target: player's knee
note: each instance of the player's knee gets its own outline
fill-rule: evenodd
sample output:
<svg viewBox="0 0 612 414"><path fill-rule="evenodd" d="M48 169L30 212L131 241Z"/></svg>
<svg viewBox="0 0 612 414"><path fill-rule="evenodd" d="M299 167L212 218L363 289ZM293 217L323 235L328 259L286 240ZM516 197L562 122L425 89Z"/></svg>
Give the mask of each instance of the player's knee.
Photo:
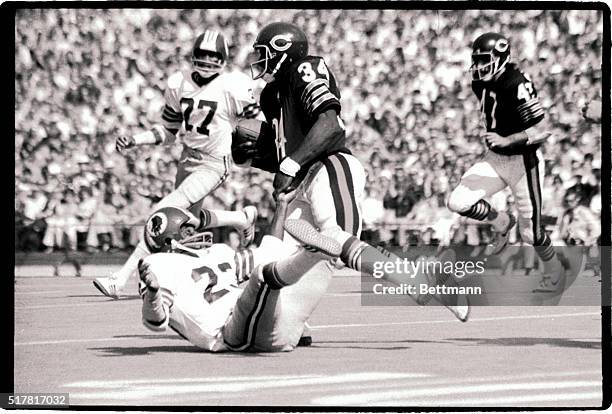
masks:
<svg viewBox="0 0 612 414"><path fill-rule="evenodd" d="M452 192L447 201L447 205L448 209L454 212L459 213L463 212L469 209L473 203L471 203L466 196L465 192L458 188Z"/></svg>

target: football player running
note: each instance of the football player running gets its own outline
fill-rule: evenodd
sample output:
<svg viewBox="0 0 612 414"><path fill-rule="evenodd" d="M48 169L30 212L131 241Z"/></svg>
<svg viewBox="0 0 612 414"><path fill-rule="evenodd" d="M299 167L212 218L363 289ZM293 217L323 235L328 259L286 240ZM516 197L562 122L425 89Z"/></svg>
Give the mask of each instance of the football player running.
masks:
<svg viewBox="0 0 612 414"><path fill-rule="evenodd" d="M545 115L532 80L511 61L510 41L499 33L485 33L473 41L472 64L472 89L480 103L480 108L486 131L484 137L488 150L482 159L465 172L459 184L450 195L448 202L449 209L463 216L491 224L497 233L490 249L490 254L498 254L506 246L510 232L517 220L512 213L495 210L485 199L507 187L511 189L517 205L519 230L523 241L534 246L545 267L544 275L536 291L549 292L556 291L565 272L574 267L562 254L555 254L551 241L544 229L541 216L542 203L541 188L543 184L544 162L539 147L552 134L538 126Z"/></svg>
<svg viewBox="0 0 612 414"><path fill-rule="evenodd" d="M303 333L306 320L314 310L331 280L333 267L326 258L339 255L341 247L337 242L319 233L312 233L307 242L312 251L299 250L296 244L282 241L283 228L290 194L279 194L277 210L271 225L271 234L264 237L259 247L236 251L223 244L206 243L206 233L198 233L201 228L197 218L184 209L168 207L156 211L148 220L144 237L153 254L140 261L139 268L143 324L151 330L161 331L169 327L196 346L206 351L247 351L264 352L291 351L297 346ZM286 260L293 254L316 266L297 268L295 259ZM278 272L263 271L273 261ZM305 259L314 255L315 260Z"/></svg>
<svg viewBox="0 0 612 414"><path fill-rule="evenodd" d="M297 199L308 203L312 211L314 227L335 240L342 246L340 260L350 268L372 274L375 261L389 261L388 255L359 240L362 225L360 204L363 197L366 178L364 168L346 147L346 135L341 117L340 92L334 76L322 57L309 55L309 46L305 33L298 27L289 23L276 22L265 26L259 33L253 46L259 58L251 64L252 79L263 79L267 82L260 96L260 105L268 126L272 127L274 137L268 134L258 137L257 146L247 140L241 143L239 137L233 144L234 159L237 163L252 166L274 173L274 197L296 189ZM448 307L461 320L466 320L469 312L469 305ZM397 284L406 282L404 275L388 274L385 278ZM309 230L297 230L291 236L302 236L314 233ZM414 278L415 283L427 283L426 279Z"/></svg>
<svg viewBox="0 0 612 414"><path fill-rule="evenodd" d="M154 125L150 130L131 136L117 137L116 147L119 152L141 145L173 144L179 136L182 141L183 151L179 161L175 182L175 189L156 205L155 209L170 206L185 208L197 215L204 198L225 181L231 168L231 135L237 121L242 118L256 117L258 110L252 90L252 82L246 74L224 72L228 57L228 45L222 33L212 30L208 30L198 36L192 50L192 70L177 72L168 79L164 95L165 103L161 116L161 124ZM136 268L139 260L150 254L142 238L121 270L109 277L95 279L94 284L105 296L117 297ZM208 218L210 226L230 225L233 221L242 233L244 246L252 241L252 226L243 224L255 222L255 208L245 208L243 212L212 211Z"/></svg>

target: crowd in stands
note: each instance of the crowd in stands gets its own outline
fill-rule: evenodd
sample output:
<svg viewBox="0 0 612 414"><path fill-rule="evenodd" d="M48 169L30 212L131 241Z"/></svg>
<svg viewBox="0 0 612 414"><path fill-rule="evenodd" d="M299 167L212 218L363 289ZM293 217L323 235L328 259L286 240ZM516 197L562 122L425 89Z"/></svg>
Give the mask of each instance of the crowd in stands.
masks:
<svg viewBox="0 0 612 414"><path fill-rule="evenodd" d="M167 77L180 68L188 68L193 39L209 26L221 29L231 44L228 70L248 71L251 46L259 29L271 21L283 20L297 23L308 34L312 54L323 56L339 82L343 116L351 149L368 171L367 196L363 203L364 237L375 242L416 243L433 238L439 240L461 239L475 245L489 237L476 223L464 223L445 208L446 198L465 170L483 154L482 125L477 100L471 92L469 69L472 39L485 31L500 31L511 39L513 59L531 76L548 115L543 122L553 134L543 148L546 164L542 206L555 240L565 239L562 221L571 211L566 199L570 192L600 220L601 125L586 122L579 111L586 102L601 97L603 13L592 11L525 11L270 10L30 9L17 12L15 55L15 250L53 250L58 248L99 250L122 249L133 246L153 205L172 189L180 147L141 147L120 155L115 149L116 136L139 132L159 121ZM258 205L262 228L272 215L271 174L236 167L222 187L204 201L207 208L236 209L248 204ZM512 208L513 200L506 190L494 197L493 204L500 209ZM596 238L600 230L594 228L588 237Z"/></svg>

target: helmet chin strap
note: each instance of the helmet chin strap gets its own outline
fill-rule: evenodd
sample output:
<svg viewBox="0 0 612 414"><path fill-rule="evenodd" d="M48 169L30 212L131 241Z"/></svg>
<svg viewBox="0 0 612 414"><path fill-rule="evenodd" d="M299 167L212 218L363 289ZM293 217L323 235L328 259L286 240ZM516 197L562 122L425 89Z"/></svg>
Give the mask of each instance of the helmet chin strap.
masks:
<svg viewBox="0 0 612 414"><path fill-rule="evenodd" d="M277 64L272 72L268 74L264 74L263 79L268 83L272 82L275 78L275 74L277 73L281 66L288 56L285 52L282 56L281 58Z"/></svg>

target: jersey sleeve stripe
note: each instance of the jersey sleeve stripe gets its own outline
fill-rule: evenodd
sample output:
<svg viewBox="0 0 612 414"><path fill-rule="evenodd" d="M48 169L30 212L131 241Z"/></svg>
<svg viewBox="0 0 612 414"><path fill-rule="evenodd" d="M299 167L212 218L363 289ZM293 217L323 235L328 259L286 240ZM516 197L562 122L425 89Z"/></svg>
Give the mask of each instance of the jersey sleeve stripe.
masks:
<svg viewBox="0 0 612 414"><path fill-rule="evenodd" d="M320 94L325 92L329 92L329 87L328 89L325 85L321 85L321 84L311 89L309 93L303 96L302 102L305 106L306 105L313 100L315 96L319 96Z"/></svg>
<svg viewBox="0 0 612 414"><path fill-rule="evenodd" d="M311 91L317 87L323 85L328 87L326 88L329 88L329 84L327 80L323 79L315 79L315 80L311 82L307 85L302 93L301 98L301 99L304 103L306 97Z"/></svg>
<svg viewBox="0 0 612 414"><path fill-rule="evenodd" d="M164 120L162 124L165 128L171 131L175 130L177 131L180 129L182 122L176 122L172 121L172 122Z"/></svg>
<svg viewBox="0 0 612 414"><path fill-rule="evenodd" d="M524 123L530 122L534 119L539 118L544 116L544 110L541 105L538 99L534 98L518 107L518 112L519 116Z"/></svg>
<svg viewBox="0 0 612 414"><path fill-rule="evenodd" d="M310 103L314 101L324 94L326 93L330 93L329 89L322 87L319 88L314 90L313 91L310 95L309 95L306 103Z"/></svg>
<svg viewBox="0 0 612 414"><path fill-rule="evenodd" d="M323 95L315 101L310 104L307 108L308 112L313 113L324 103L330 101L334 102L332 101L338 102L337 98L332 94L328 92L329 93L327 93Z"/></svg>
<svg viewBox="0 0 612 414"><path fill-rule="evenodd" d="M166 104L164 107L163 111L163 115L167 116L169 118L174 119L178 119L182 120L182 113L178 112L168 105Z"/></svg>
<svg viewBox="0 0 612 414"><path fill-rule="evenodd" d="M169 115L165 112L162 113L162 118L164 121L171 122L181 122L183 118L171 116Z"/></svg>

